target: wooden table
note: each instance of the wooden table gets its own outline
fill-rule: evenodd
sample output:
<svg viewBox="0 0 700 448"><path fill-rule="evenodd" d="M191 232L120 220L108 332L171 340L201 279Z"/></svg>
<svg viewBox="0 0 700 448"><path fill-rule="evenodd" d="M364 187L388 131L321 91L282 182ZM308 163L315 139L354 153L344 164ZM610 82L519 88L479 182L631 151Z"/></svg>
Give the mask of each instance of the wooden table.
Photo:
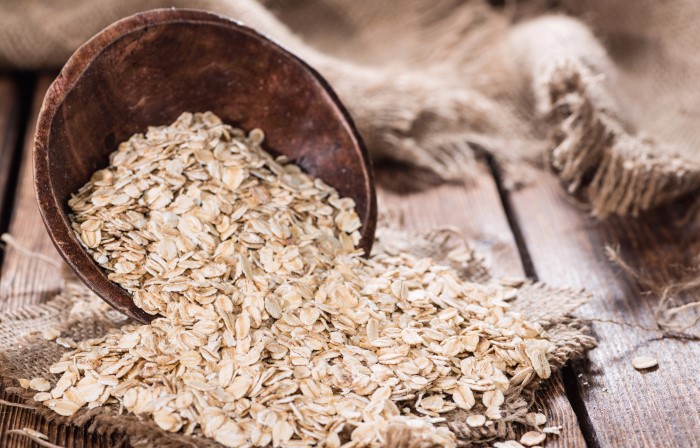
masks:
<svg viewBox="0 0 700 448"><path fill-rule="evenodd" d="M507 192L495 163L484 161L480 162L469 186L443 185L419 192L401 193L380 187L380 207L401 211L407 227L423 231L439 225L456 225L487 261L495 275L526 276L558 286L585 287L594 298L578 312L582 317L600 320L591 326L601 345L590 353L586 361L573 363L552 379L538 395L538 406L548 414L550 424L563 426L562 436L549 442L547 447L700 447L700 342L681 338L664 338L654 330L656 298L645 293L642 288L608 261L603 249L606 244L619 245L624 258L658 282L671 281L677 266L689 264L700 252L700 226L677 227L675 221L681 216L682 206L660 210L638 219L612 219L602 223L592 220L567 197L551 174L538 173L524 189ZM9 232L23 246L58 260L57 254L44 229L36 206L31 171L31 151L34 125L41 101L52 77L46 75L0 74L0 232ZM49 299L60 285L60 273L50 265L8 251L0 253L0 310L10 310ZM8 429L30 427L47 434L52 443L67 447L110 446L110 441L75 428L48 423L29 410L0 406L0 447L34 447L30 440L6 433ZM661 365L654 370L643 374L633 369L630 359L639 354L655 356ZM16 402L15 398L2 392L0 398ZM393 176L391 172L381 171L379 179Z"/></svg>

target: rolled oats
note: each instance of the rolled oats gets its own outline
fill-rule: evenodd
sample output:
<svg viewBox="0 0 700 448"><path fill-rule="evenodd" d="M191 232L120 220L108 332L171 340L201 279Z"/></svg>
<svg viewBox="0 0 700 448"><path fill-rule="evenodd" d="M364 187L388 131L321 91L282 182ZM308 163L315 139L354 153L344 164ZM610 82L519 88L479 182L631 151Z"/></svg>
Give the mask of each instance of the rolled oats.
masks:
<svg viewBox="0 0 700 448"><path fill-rule="evenodd" d="M382 446L386 431L398 425L419 434L425 446L456 446L456 436L444 425L446 414L456 409L473 410L466 424L475 427L499 422L504 400L537 376L547 378L551 373L548 357L553 346L544 332L510 311L507 301L517 295L517 282L477 284L462 281L455 270L409 254L380 253L366 260L358 249L360 223L353 201L281 158L275 159L259 147L265 136L259 129L247 134L224 124L214 114L183 114L171 126L153 127L121 144L110 158L110 167L99 171L69 200L73 232L108 276L131 294L137 306L158 317L149 325L127 325L100 338L76 343L60 338L56 341L71 349L49 370L62 375L51 391L37 395L45 405L64 416L80 410L117 402L131 412L150 418L163 430L203 435L227 446L375 446Z"/></svg>

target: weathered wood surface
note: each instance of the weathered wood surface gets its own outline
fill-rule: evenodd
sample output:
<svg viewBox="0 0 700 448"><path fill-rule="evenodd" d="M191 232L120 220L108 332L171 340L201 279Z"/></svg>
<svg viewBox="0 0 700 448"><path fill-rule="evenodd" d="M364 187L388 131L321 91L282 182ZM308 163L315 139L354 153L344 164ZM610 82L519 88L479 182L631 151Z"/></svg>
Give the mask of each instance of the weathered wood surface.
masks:
<svg viewBox="0 0 700 448"><path fill-rule="evenodd" d="M31 250L50 257L58 261L60 257L47 235L39 214L34 193L31 160L31 149L33 142L33 130L43 96L51 81L51 77L43 76L37 82L32 107L26 129L20 167L9 226L9 232L19 244ZM13 250L6 250L0 274L0 311L14 310L22 306L41 302L51 297L61 285L61 274L58 269L46 262L24 256ZM51 442L66 447L109 447L109 441L100 436L89 434L83 429L48 422L30 410L0 405L0 447L6 448L33 447L38 445L25 437L5 433L10 429L32 428L48 435ZM9 395L2 391L0 398L10 401L17 401L15 397Z"/></svg>
<svg viewBox="0 0 700 448"><path fill-rule="evenodd" d="M426 232L441 226L454 226L485 259L486 264L494 275L505 277L523 277L525 273L517 245L502 204L495 180L486 164L480 163L473 175L469 186L451 185L443 185L408 194L399 194L382 187L382 179L390 178L393 174L378 172L378 180L379 211L398 214L407 229L419 232ZM548 425L563 426L561 437L550 437L547 447L577 448L586 446L577 418L565 394L561 374L557 374L538 392L537 405L548 417Z"/></svg>
<svg viewBox="0 0 700 448"><path fill-rule="evenodd" d="M44 254L57 260L61 260L46 232L39 213L34 192L32 171L31 150L33 142L33 130L43 94L50 83L50 78L43 77L38 80L29 120L27 124L19 173L8 231L19 244L32 251ZM61 285L61 273L51 264L35 259L22 256L18 251L7 251L1 268L0 301L3 310L14 310L25 305L42 302L53 295Z"/></svg>
<svg viewBox="0 0 700 448"><path fill-rule="evenodd" d="M658 332L643 330L656 328L654 313L658 300L608 259L604 251L605 244L619 245L622 257L652 280L663 285L675 281L680 267L691 265L700 251L700 228L696 225L677 227L676 222L682 212L683 205L657 210L637 219L611 219L598 223L571 202L553 175L541 175L531 186L511 194L512 207L535 271L540 280L559 286L584 287L593 294L593 299L577 313L582 317L624 323L594 322L593 329L600 346L591 351L587 362L575 363L577 392L585 408L583 425L591 445L606 447L699 447L700 442L700 344L696 341L662 338ZM658 358L659 367L646 372L638 372L632 366L632 357L647 355ZM698 299L697 293L683 298L686 302Z"/></svg>
<svg viewBox="0 0 700 448"><path fill-rule="evenodd" d="M595 295L591 303L581 309L579 315L593 319L612 320L628 324L594 323L593 327L601 346L590 353L588 362L575 364L565 378L582 426L582 432L563 387L561 374L538 394L538 405L549 414L550 424L564 425L563 435L546 445L564 447L605 446L634 447L700 447L700 346L697 342L663 338L657 333L636 327L653 328L656 298L642 293L642 288L608 261L602 249L606 243L621 245L622 256L659 283L671 281L678 266L689 264L700 251L700 230L697 225L679 228L672 223L680 212L664 209L637 220L611 220L598 224L571 203L552 175L539 175L532 186L510 193L505 205L515 229L511 228L493 177L486 166L481 166L469 188L448 184L419 192L400 194L380 187L380 207L402 213L406 227L420 232L442 225L454 225L483 256L495 275L519 276L526 272L556 286L584 286ZM24 247L58 259L39 217L34 196L29 155L34 119L50 78L40 76L26 131L19 174L10 176L16 141L21 134L16 83L8 77L0 77L0 206L12 205L2 230L9 230ZM46 300L60 285L60 274L50 264L26 258L11 250L4 252L0 275L0 311ZM0 446L9 448L37 446L27 439L5 433L8 429L28 427L47 433L52 442L65 447L109 447L109 441L74 428L50 424L30 411L0 405ZM640 374L631 367L631 359L638 354L658 357L660 367ZM0 399L17 401L3 392ZM519 248L513 234L522 235ZM7 190L15 194L5 203ZM7 183L17 178L16 189Z"/></svg>
<svg viewBox="0 0 700 448"><path fill-rule="evenodd" d="M381 179L392 175L390 173L378 172L378 202L381 211L398 217L406 229L418 232L427 232L439 227L454 227L467 239L472 247L482 256L494 275L505 277L522 277L524 272L517 246L503 210L497 189L492 176L485 165L479 164L478 170L473 174L469 188L459 185L442 185L410 193L399 193L385 187Z"/></svg>

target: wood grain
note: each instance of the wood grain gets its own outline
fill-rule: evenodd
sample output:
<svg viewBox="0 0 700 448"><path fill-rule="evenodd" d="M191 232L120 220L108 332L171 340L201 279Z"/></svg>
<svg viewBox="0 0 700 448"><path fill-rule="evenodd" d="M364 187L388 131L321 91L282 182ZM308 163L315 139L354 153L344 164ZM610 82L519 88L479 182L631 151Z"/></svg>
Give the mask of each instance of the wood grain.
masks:
<svg viewBox="0 0 700 448"><path fill-rule="evenodd" d="M441 226L453 226L468 239L472 247L485 258L485 262L495 275L506 277L522 277L524 273L517 247L500 202L498 192L493 179L485 165L479 164L478 169L471 178L471 184L467 187L461 185L445 184L406 194L386 189L380 182L378 186L378 197L379 207L382 212L398 213L408 229L420 232L426 232ZM392 174L379 172L377 179L386 178Z"/></svg>
<svg viewBox="0 0 700 448"><path fill-rule="evenodd" d="M680 340L664 339L657 333L628 325L654 329L654 310L658 299L645 293L642 288L608 260L604 252L605 244L619 245L623 257L655 281L664 284L674 281L679 266L688 266L700 251L700 229L697 225L684 228L676 228L672 221L682 210L668 208L656 211L638 219L611 219L601 223L589 217L567 197L553 175L542 175L531 186L512 194L512 206L537 275L542 280L554 285L586 288L595 298L578 312L582 317L626 323L622 325L606 322L595 322L592 327L600 345L590 353L588 362L575 365L578 391L593 430L590 439L593 445L608 447L699 447L700 440L700 343ZM655 356L659 361L659 368L646 372L637 372L631 365L632 358L639 355Z"/></svg>
<svg viewBox="0 0 700 448"><path fill-rule="evenodd" d="M22 153L20 170L9 231L19 244L31 250L50 257L58 261L60 258L49 238L40 217L34 193L31 162L31 149L33 142L33 130L44 93L51 82L52 77L44 76L38 80ZM0 275L0 311L14 310L22 306L41 302L51 297L61 285L61 273L51 264L24 256L12 249L6 250ZM109 447L109 440L99 436L87 433L84 429L50 423L32 411L1 405L0 410L0 448L24 448L37 447L35 443L25 437L7 434L7 430L28 427L42 432L48 435L51 442L65 447ZM16 401L16 397L9 395L2 391L0 396L3 400Z"/></svg>
<svg viewBox="0 0 700 448"><path fill-rule="evenodd" d="M472 183L467 187L459 185L442 185L425 190L406 194L399 194L382 186L382 180L394 175L390 173L379 172L377 176L379 180L377 187L379 208L382 212L388 211L399 214L405 227L413 231L424 232L439 226L454 226L485 259L486 264L494 275L506 277L524 277L524 270L516 243L501 202L496 184L487 166L481 162L472 177ZM536 403L537 407L548 416L548 425L559 425L563 427L561 437L551 438L546 447L567 447L582 448L587 447L579 427L577 418L565 394L561 374L557 374L538 391Z"/></svg>
<svg viewBox="0 0 700 448"><path fill-rule="evenodd" d="M29 250L44 254L59 261L59 257L47 234L40 217L34 192L32 172L31 151L33 140L33 131L43 95L50 83L50 77L42 77L38 81L30 118L28 122L15 197L13 211L8 231L18 243ZM26 257L13 250L8 250L5 256L0 275L0 302L3 310L14 310L22 306L41 302L52 296L61 285L61 272L51 264Z"/></svg>

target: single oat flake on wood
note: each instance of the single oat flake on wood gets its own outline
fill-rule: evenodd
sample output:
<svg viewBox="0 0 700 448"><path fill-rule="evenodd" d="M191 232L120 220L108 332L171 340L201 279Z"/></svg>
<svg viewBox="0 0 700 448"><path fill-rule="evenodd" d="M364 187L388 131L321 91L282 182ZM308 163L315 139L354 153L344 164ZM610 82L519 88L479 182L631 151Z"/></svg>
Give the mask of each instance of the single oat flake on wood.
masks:
<svg viewBox="0 0 700 448"><path fill-rule="evenodd" d="M546 437L545 433L534 431L530 431L521 436L520 442L522 445L530 447L538 445L545 441Z"/></svg>
<svg viewBox="0 0 700 448"><path fill-rule="evenodd" d="M632 363L634 368L638 370L643 370L652 368L658 365L657 359L652 357L646 356L638 356L633 358Z"/></svg>
<svg viewBox="0 0 700 448"><path fill-rule="evenodd" d="M509 310L514 288L497 282L480 284L463 281L454 269L407 254L380 253L366 260L357 248L360 224L353 201L283 160L262 151L263 131L244 132L226 125L212 113L184 113L170 126L153 127L121 144L110 158L110 166L97 172L69 201L73 231L84 247L113 280L130 293L139 307L157 317L150 325L127 325L100 338L76 342L57 339L70 350L49 370L60 378L37 397L62 416L112 403L153 422L163 430L212 439L228 447L298 446L352 447L385 445L389 429L406 428L423 447L455 447L457 438L447 425L452 411L469 412L468 424L475 428L502 424L501 407L534 379L549 377L552 344L543 329Z"/></svg>

